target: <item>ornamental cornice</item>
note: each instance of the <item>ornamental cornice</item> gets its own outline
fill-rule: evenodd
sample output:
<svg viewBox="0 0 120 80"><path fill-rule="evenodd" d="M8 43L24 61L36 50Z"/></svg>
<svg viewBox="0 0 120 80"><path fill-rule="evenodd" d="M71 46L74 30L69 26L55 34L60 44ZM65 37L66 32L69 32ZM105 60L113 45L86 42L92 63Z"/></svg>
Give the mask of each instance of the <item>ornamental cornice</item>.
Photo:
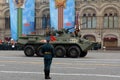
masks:
<svg viewBox="0 0 120 80"><path fill-rule="evenodd" d="M79 4L83 4L88 3L86 4L93 3L100 3L98 4L103 3L112 3L110 2L115 3L120 3L120 0L76 0L76 4L81 3Z"/></svg>

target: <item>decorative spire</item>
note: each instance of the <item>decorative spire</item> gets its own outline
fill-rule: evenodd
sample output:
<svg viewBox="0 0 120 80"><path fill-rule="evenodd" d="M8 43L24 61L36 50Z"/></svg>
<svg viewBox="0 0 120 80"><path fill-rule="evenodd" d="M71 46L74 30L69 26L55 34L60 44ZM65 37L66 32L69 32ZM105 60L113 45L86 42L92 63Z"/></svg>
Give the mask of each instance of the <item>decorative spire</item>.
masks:
<svg viewBox="0 0 120 80"><path fill-rule="evenodd" d="M56 8L63 7L67 6L66 5L65 2L66 4L66 0L55 0L55 2Z"/></svg>
<svg viewBox="0 0 120 80"><path fill-rule="evenodd" d="M22 8L23 7L26 0L13 0L16 7L18 8Z"/></svg>

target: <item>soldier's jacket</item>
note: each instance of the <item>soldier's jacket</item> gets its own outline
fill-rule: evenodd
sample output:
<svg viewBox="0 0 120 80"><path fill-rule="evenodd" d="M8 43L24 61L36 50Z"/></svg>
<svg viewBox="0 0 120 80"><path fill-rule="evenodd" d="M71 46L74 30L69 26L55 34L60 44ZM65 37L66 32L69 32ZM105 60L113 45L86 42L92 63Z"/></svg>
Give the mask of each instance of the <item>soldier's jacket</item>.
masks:
<svg viewBox="0 0 120 80"><path fill-rule="evenodd" d="M53 57L55 52L54 49L54 48L51 44L47 43L43 45L42 48L41 52L44 54L44 59L52 59L52 57Z"/></svg>

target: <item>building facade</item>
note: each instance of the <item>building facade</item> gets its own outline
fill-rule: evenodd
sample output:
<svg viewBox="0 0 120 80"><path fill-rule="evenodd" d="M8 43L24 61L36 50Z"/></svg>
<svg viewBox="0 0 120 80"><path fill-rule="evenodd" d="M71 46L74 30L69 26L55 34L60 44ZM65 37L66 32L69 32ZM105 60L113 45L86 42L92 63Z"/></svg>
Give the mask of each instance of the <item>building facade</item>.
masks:
<svg viewBox="0 0 120 80"><path fill-rule="evenodd" d="M100 42L101 44L101 46L110 47L119 47L120 45L120 10L120 0L75 0L76 8L76 14L78 14L79 15L78 22L81 29L80 31L82 35L82 37L88 39L92 41ZM35 25L36 34L42 34L44 31L44 27L45 29L48 25L50 28L50 19L49 14L50 16L49 7L49 0L36 0L36 5L35 9L36 11L35 16L36 14L35 20L36 24ZM10 35L10 21L9 4L9 0L0 0L0 39L2 39L4 41L8 39L9 39Z"/></svg>

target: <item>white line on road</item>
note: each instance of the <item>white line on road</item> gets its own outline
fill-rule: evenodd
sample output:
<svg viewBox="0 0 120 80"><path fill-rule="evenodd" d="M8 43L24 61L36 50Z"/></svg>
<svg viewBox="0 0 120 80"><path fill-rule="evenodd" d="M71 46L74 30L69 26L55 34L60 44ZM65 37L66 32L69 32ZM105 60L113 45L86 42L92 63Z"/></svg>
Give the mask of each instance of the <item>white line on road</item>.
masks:
<svg viewBox="0 0 120 80"><path fill-rule="evenodd" d="M0 58L11 58L9 59L18 58L26 58L24 57L13 57L9 56L9 57L4 56L0 56ZM25 57L28 58L30 57Z"/></svg>
<svg viewBox="0 0 120 80"><path fill-rule="evenodd" d="M85 59L75 58L77 59L70 59L68 60L75 61L120 61L120 59L87 59L83 58Z"/></svg>
<svg viewBox="0 0 120 80"><path fill-rule="evenodd" d="M85 59L77 58L73 59L69 58L62 58L65 59L73 61L78 61L82 62L86 61L90 62L101 61L120 61L120 59ZM8 57L4 56L0 56L0 58L13 58L11 59L16 58L14 59L19 58L31 59L35 58L33 59L37 59L40 58L38 59L43 60L43 57L26 57L20 56L22 57L18 56L15 57L11 56ZM58 59L62 59L60 58L55 58Z"/></svg>
<svg viewBox="0 0 120 80"><path fill-rule="evenodd" d="M111 75L97 74L85 74L73 73L75 74L71 73L51 73L51 75L55 75L64 76L85 76L98 77L105 77L116 78L120 78L120 75ZM0 71L0 73L5 73L14 74L18 73L16 74L42 74L43 75L45 73L41 72L31 72L17 71Z"/></svg>
<svg viewBox="0 0 120 80"><path fill-rule="evenodd" d="M72 69L97 69L95 68L85 68L73 67L51 67L54 68L59 68L64 69L66 68L69 69L67 68Z"/></svg>
<svg viewBox="0 0 120 80"><path fill-rule="evenodd" d="M14 59L18 58L23 59L21 58L30 59L37 59L40 58L38 59L43 60L43 57L32 57L20 56L12 57L14 56L7 56L9 57L4 56L0 56L0 58L4 58L13 59L14 57Z"/></svg>
<svg viewBox="0 0 120 80"><path fill-rule="evenodd" d="M119 65L120 61L116 61L112 60L113 61L73 61L76 63L82 63L80 62L85 63L99 63L97 62L102 63L112 63L110 64L114 63L118 63Z"/></svg>

